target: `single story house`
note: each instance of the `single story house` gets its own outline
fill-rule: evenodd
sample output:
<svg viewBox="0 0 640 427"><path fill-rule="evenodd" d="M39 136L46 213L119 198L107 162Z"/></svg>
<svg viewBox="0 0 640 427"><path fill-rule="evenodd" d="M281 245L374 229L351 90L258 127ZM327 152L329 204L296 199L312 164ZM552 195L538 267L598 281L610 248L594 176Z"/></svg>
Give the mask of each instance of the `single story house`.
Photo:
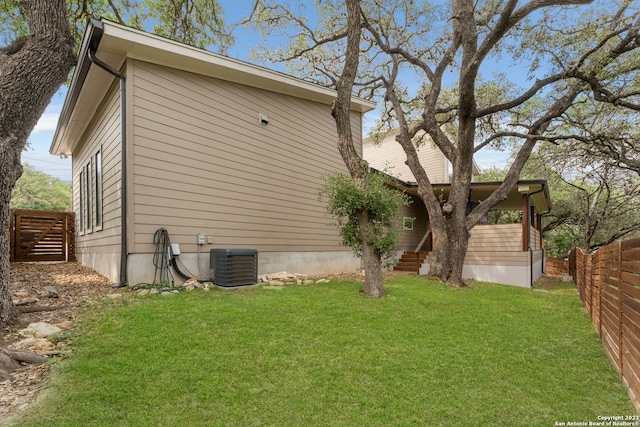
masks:
<svg viewBox="0 0 640 427"><path fill-rule="evenodd" d="M287 270L306 274L354 271L360 267L360 260L340 244L340 237L317 194L327 173L347 170L336 146L337 132L330 110L336 92L290 76L104 20L91 20L85 33L72 80L49 152L72 157L73 208L76 213L76 253L79 261L121 284L151 283L156 272L156 231L165 227L173 243L179 243L180 259L189 271L208 271L210 249L258 250L257 274ZM355 98L352 103L352 125L357 147L362 147L362 115L376 107L374 103Z"/></svg>
<svg viewBox="0 0 640 427"><path fill-rule="evenodd" d="M510 224L478 224L472 230L463 270L463 278L506 284L529 288L544 271L544 246L541 231L541 216L549 211L551 206L548 186L545 180L521 180L512 189L508 197L492 209L497 210L511 210L520 212L521 222ZM417 182L405 162L406 156L402 148L395 140L395 134L391 132L377 143L368 137L363 144L363 155L372 167L393 176L396 180L396 188L407 193L413 202L401 211L403 229L400 238L400 249L398 269L427 274L429 266L425 259L432 248L427 210L417 194ZM450 191L449 164L445 156L425 137L418 149L419 158L427 173L438 196L445 201ZM485 199L498 188L501 182L472 182L469 198L469 207ZM479 174L479 169L474 163L474 175Z"/></svg>

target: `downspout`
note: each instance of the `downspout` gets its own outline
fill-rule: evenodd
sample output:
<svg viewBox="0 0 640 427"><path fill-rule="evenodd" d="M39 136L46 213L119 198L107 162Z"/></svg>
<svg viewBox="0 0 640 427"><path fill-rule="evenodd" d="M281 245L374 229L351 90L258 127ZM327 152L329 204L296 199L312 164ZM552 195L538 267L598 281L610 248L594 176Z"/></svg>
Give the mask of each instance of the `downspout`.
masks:
<svg viewBox="0 0 640 427"><path fill-rule="evenodd" d="M542 269L542 273L546 275L546 251L545 247L542 247L542 228L540 225L541 250L542 249L543 254L542 261L543 259ZM550 207L548 210L539 214L540 216L540 221L542 217L543 216L547 214L551 211Z"/></svg>
<svg viewBox="0 0 640 427"><path fill-rule="evenodd" d="M530 260L530 287L532 287L534 283L533 276L533 251L531 245L531 220L532 215L528 213L527 217L528 221L527 228L528 226L528 243L527 243L529 251ZM527 195L527 209L531 208L530 207L530 200L531 196L540 193L544 191L545 185L543 182L540 190L534 192ZM543 265L544 263L544 253L543 255Z"/></svg>
<svg viewBox="0 0 640 427"><path fill-rule="evenodd" d="M127 170L126 165L127 154L126 147L126 85L125 76L96 57L95 46L90 46L88 50L88 56L91 62L119 79L120 85L120 116L121 138L121 236L121 253L119 282L111 286L114 288L121 288L127 286L127 267L128 263L127 232L127 185L126 174Z"/></svg>

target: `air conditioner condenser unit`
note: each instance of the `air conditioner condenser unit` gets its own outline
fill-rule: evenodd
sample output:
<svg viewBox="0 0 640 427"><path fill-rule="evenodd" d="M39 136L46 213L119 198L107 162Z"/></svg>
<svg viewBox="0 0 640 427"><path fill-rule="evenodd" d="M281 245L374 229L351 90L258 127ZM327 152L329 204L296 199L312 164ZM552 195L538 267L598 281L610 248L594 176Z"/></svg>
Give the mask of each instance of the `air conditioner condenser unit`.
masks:
<svg viewBox="0 0 640 427"><path fill-rule="evenodd" d="M250 285L257 283L258 259L258 251L254 249L212 249L210 252L210 268L214 270L214 283L219 286L228 287Z"/></svg>

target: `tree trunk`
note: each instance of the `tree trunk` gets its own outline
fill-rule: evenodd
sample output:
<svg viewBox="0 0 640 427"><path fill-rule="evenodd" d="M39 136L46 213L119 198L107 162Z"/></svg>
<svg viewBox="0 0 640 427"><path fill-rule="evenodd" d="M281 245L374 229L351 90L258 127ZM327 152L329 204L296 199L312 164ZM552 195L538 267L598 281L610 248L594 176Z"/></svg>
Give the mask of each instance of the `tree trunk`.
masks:
<svg viewBox="0 0 640 427"><path fill-rule="evenodd" d="M360 7L359 0L347 0L347 45L345 55L345 63L342 74L336 85L337 96L332 106L331 113L335 120L338 137L338 148L352 179L357 183L365 179L369 169L368 163L361 158L355 148L351 124L351 103L352 91L359 64L360 44ZM374 249L366 236L370 234L371 224L367 211L358 212L358 225L363 239L363 258L365 269L365 283L361 291L375 297L381 297L383 293L383 287L382 266L380 254Z"/></svg>
<svg viewBox="0 0 640 427"><path fill-rule="evenodd" d="M590 204L589 201L589 197L587 194L586 199L588 203L587 211L585 215L585 224L583 242L583 247L588 254L590 251L591 241L595 232L596 226L594 220L596 216L598 203L605 186L603 182L600 182L598 187L596 191L593 195Z"/></svg>
<svg viewBox="0 0 640 427"><path fill-rule="evenodd" d="M19 153L5 148L8 144L4 141L0 143L0 171L7 171L9 172L0 174L0 251L3 255L0 258L0 327L4 325L12 324L16 322L20 313L14 305L12 301L9 281L10 265L9 251L10 245L10 232L9 227L10 221L10 213L9 204L11 197L11 192L14 184L21 172L21 167L19 161ZM13 156L13 162L9 159Z"/></svg>
<svg viewBox="0 0 640 427"><path fill-rule="evenodd" d="M9 204L12 190L22 171L20 155L30 134L55 92L66 79L75 62L74 41L71 35L66 12L66 2L62 0L21 0L20 3L31 33L14 41L8 46L0 48L0 87L2 95L0 99L0 324L9 324L16 321L18 312L12 302L9 285Z"/></svg>
<svg viewBox="0 0 640 427"><path fill-rule="evenodd" d="M461 222L457 217L457 221L453 219L446 221L446 231L447 241L442 260L442 270L440 274L440 279L444 282L456 287L465 287L466 285L462 278L463 267L468 245L470 234L466 227L464 217Z"/></svg>
<svg viewBox="0 0 640 427"><path fill-rule="evenodd" d="M358 212L358 220L363 243L362 252L362 257L364 264L365 277L364 284L360 291L366 294L378 298L384 296L382 269L382 262L380 254L372 245L370 236L372 232L371 221L366 211Z"/></svg>

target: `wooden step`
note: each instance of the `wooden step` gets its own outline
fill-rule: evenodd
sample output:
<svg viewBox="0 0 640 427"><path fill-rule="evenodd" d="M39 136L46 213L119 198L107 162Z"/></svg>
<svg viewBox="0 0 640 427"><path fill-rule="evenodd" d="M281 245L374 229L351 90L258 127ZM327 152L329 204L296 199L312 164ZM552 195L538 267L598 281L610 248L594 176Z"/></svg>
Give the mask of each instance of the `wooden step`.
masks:
<svg viewBox="0 0 640 427"><path fill-rule="evenodd" d="M426 251L421 251L418 253L411 251L405 251L401 256L397 263L394 267L394 271L413 272L418 273L421 266L429 253Z"/></svg>

